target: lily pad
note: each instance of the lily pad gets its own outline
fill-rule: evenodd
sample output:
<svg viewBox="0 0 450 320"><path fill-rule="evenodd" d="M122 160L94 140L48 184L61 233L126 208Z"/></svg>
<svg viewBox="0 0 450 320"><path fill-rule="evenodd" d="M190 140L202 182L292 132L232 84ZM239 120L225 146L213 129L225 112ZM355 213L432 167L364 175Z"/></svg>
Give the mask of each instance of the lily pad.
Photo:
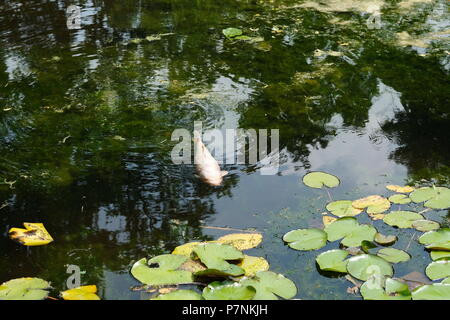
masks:
<svg viewBox="0 0 450 320"><path fill-rule="evenodd" d="M202 295L192 290L176 290L165 294L161 294L156 297L151 299L152 300L202 300Z"/></svg>
<svg viewBox="0 0 450 320"><path fill-rule="evenodd" d="M409 260L410 260L411 256L406 252L405 251L393 248L382 248L384 249L380 249L377 253L378 256L389 262L394 263L405 262Z"/></svg>
<svg viewBox="0 0 450 320"><path fill-rule="evenodd" d="M449 284L450 286L450 277L447 278L441 281L441 284Z"/></svg>
<svg viewBox="0 0 450 320"><path fill-rule="evenodd" d="M436 284L424 285L417 288L412 292L412 296L413 300L450 300L450 284L434 283Z"/></svg>
<svg viewBox="0 0 450 320"><path fill-rule="evenodd" d="M96 293L98 288L94 285L88 285L86 286L82 286L61 292L61 297L65 300L100 300L100 299Z"/></svg>
<svg viewBox="0 0 450 320"><path fill-rule="evenodd" d="M322 253L317 256L316 260L321 270L326 271L331 271L345 273L347 272L346 264L347 266L347 261L344 261L346 257L350 254L344 250L336 249L334 250L330 250Z"/></svg>
<svg viewBox="0 0 450 320"><path fill-rule="evenodd" d="M305 251L318 249L323 247L326 243L327 239L327 234L323 230L312 228L314 229L299 229L291 231L287 233L283 236L283 240L288 243L289 247L293 248L293 249Z"/></svg>
<svg viewBox="0 0 450 320"><path fill-rule="evenodd" d="M390 278L387 278L385 281L372 276L362 285L360 290L361 294L365 300L411 300L411 294L407 284L401 281Z"/></svg>
<svg viewBox="0 0 450 320"><path fill-rule="evenodd" d="M241 280L240 284L251 286L256 289L256 294L253 298L253 300L278 300L278 296L285 299L290 299L294 297L297 293L297 288L293 282L282 275L269 271L260 271L252 278L248 278Z"/></svg>
<svg viewBox="0 0 450 320"><path fill-rule="evenodd" d="M390 185L386 186L386 187L388 190L400 193L409 193L415 190L415 188L408 186Z"/></svg>
<svg viewBox="0 0 450 320"><path fill-rule="evenodd" d="M416 221L419 220L423 220L424 218L423 216L415 212L409 211L392 211L392 212L386 215L383 220L386 224L393 226L395 226L401 228L412 228L412 224Z"/></svg>
<svg viewBox="0 0 450 320"><path fill-rule="evenodd" d="M32 223L24 222L25 229L19 228L11 228L9 231L9 237L14 240L24 245L29 246L36 246L45 245L53 241L53 239L47 231L42 223Z"/></svg>
<svg viewBox="0 0 450 320"><path fill-rule="evenodd" d="M241 31L243 30L236 28L234 28L230 27L232 28L227 28L222 30L222 32L227 38L231 38L239 36L241 36L243 32Z"/></svg>
<svg viewBox="0 0 450 320"><path fill-rule="evenodd" d="M131 274L139 281L147 285L169 285L193 282L193 276L191 272L183 270L178 270L188 259L188 257L179 255L172 255L168 254L154 257L148 261L144 258L136 262L131 269Z"/></svg>
<svg viewBox="0 0 450 320"><path fill-rule="evenodd" d="M223 236L216 240L217 243L221 243L231 245L238 250L245 250L257 247L263 240L263 236L259 233L234 233L236 234L231 234Z"/></svg>
<svg viewBox="0 0 450 320"><path fill-rule="evenodd" d="M172 253L172 254L177 255L179 255L190 256L193 251L194 248L200 244L204 243L208 243L206 242L191 242L179 246L174 249Z"/></svg>
<svg viewBox="0 0 450 320"><path fill-rule="evenodd" d="M431 231L427 232L424 234L418 239L419 243L426 245L426 248L430 249L439 250L450 251L450 229L448 228L444 228L436 231Z"/></svg>
<svg viewBox="0 0 450 320"><path fill-rule="evenodd" d="M397 195L393 195L388 198L389 201L396 204L407 204L411 203L412 200L406 195L404 194L395 194Z"/></svg>
<svg viewBox="0 0 450 320"><path fill-rule="evenodd" d="M249 277L254 276L257 272L262 271L267 271L269 268L269 264L265 258L245 255L244 256L243 260L239 263L237 265L242 268L245 272L245 276Z"/></svg>
<svg viewBox="0 0 450 320"><path fill-rule="evenodd" d="M204 299L209 300L250 300L255 297L256 291L254 287L242 284L243 283L225 281L227 282L218 282L216 281L209 284L203 291L203 295Z"/></svg>
<svg viewBox="0 0 450 320"><path fill-rule="evenodd" d="M442 260L440 259L450 260L450 251L432 251L431 250L430 255L433 261Z"/></svg>
<svg viewBox="0 0 450 320"><path fill-rule="evenodd" d="M311 187L312 188L321 188L325 186L329 188L337 187L340 183L340 180L336 176L323 172L316 171L318 172L313 172L306 174L303 178L303 183L307 186Z"/></svg>
<svg viewBox="0 0 450 320"><path fill-rule="evenodd" d="M393 269L391 265L385 260L380 257L374 255L365 254L361 255L355 256L348 260L347 267L347 272L355 278L360 280L365 281L372 275L374 275L381 278L385 276L391 277L393 274Z"/></svg>
<svg viewBox="0 0 450 320"><path fill-rule="evenodd" d="M0 287L0 300L40 300L45 299L48 295L48 289L50 289L50 284L46 281L39 278L33 278L27 277L25 278L21 278L10 280L1 284Z"/></svg>
<svg viewBox="0 0 450 320"><path fill-rule="evenodd" d="M450 189L443 187L425 187L414 190L410 195L411 200L416 203L420 203L424 202L424 206L433 209L445 209L450 208Z"/></svg>
<svg viewBox="0 0 450 320"><path fill-rule="evenodd" d="M334 215L340 217L355 216L361 213L362 211L361 209L357 209L352 206L352 201L348 200L339 200L341 201L336 201L329 203L326 207L326 209L332 213Z"/></svg>
<svg viewBox="0 0 450 320"><path fill-rule="evenodd" d="M388 199L378 195L374 195L370 196L353 201L352 204L353 207L359 209L367 209L367 213L373 215L381 214L389 209L391 205Z"/></svg>
<svg viewBox="0 0 450 320"><path fill-rule="evenodd" d="M231 264L226 260L241 260L245 257L242 253L232 246L224 244L210 243L205 243L207 244L202 244L194 248L193 253L206 265L208 269L217 270L222 274L227 274L233 276L237 276L242 275L246 272L241 268L233 264ZM205 275L204 271L201 275Z"/></svg>
<svg viewBox="0 0 450 320"><path fill-rule="evenodd" d="M413 222L412 227L419 231L425 232L434 230L438 230L440 228L440 224L437 222L429 220L417 220Z"/></svg>
<svg viewBox="0 0 450 320"><path fill-rule="evenodd" d="M380 233L376 233L374 241L377 243L383 245L390 245L396 242L397 240L397 236L393 235L388 235L386 236Z"/></svg>
<svg viewBox="0 0 450 320"><path fill-rule="evenodd" d="M375 228L369 225L360 225L355 218L349 217L345 217L339 219L327 226L326 226L324 230L327 234L329 241L334 241L343 238L341 244L345 246L350 247L360 246L361 242L365 240L368 241L373 241L375 236L377 232Z"/></svg>
<svg viewBox="0 0 450 320"><path fill-rule="evenodd" d="M337 220L337 218L335 217L330 216L326 215L322 217L323 225L326 226L327 226Z"/></svg>
<svg viewBox="0 0 450 320"><path fill-rule="evenodd" d="M438 260L440 261L435 261L429 264L426 268L425 272L428 277L432 280L436 280L441 279L448 277L450 277L450 261L444 260Z"/></svg>

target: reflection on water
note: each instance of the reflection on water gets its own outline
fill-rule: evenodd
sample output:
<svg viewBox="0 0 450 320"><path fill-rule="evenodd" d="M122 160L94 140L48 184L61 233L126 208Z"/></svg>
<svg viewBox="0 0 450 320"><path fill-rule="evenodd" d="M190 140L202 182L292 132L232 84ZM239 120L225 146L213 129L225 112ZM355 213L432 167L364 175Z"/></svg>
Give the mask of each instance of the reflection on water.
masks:
<svg viewBox="0 0 450 320"><path fill-rule="evenodd" d="M424 49L402 47L395 39L396 34L405 31L420 37L449 26L441 0L406 14L387 1L382 30L367 30L364 14L347 12L320 12L310 8L290 8L291 0L262 5L254 1L171 1L167 0L81 1L81 30L68 30L66 22L67 1L4 1L0 4L0 220L3 226L0 241L0 282L23 276L38 276L51 281L56 290L65 289L67 264L77 264L83 271L82 284L98 284L102 298L115 299L140 298L139 294L128 289L138 283L127 273L132 263L141 257L170 252L175 246L188 241L213 238L224 233L204 226L228 226L236 228L256 228L264 232L265 240L261 248L253 250L268 259L273 270L286 274L299 285L299 298L353 298L345 293L346 283L340 279L326 279L316 272L312 253L293 252L282 245L281 235L293 228L316 224L327 200L320 192L308 190L299 183L299 177L309 170L326 170L341 177L343 185L332 193L335 198L350 199L369 193L383 193L385 183L450 183L449 110L448 44L440 38ZM222 187L212 188L198 181L193 166L173 164L170 159L172 130L179 128L192 129L195 120L203 122L204 129L249 128L280 129L281 166L279 175L261 176L254 166L230 165ZM21 225L23 221L43 222L55 240L51 245L33 248L21 247L7 239L8 228ZM221 30L230 26L242 28L248 34L265 38L265 45L261 47L242 42L233 43L224 39ZM447 212L438 212L434 218L448 225ZM406 230L399 246L411 239ZM405 264L400 273L418 267ZM421 248L412 246L415 255L422 255Z"/></svg>

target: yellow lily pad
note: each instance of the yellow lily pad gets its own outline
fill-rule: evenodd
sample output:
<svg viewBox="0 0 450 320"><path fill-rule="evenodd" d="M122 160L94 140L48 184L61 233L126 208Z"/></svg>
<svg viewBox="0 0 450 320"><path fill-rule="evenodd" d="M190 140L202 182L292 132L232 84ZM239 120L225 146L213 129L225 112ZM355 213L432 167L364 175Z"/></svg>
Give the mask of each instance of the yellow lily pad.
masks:
<svg viewBox="0 0 450 320"><path fill-rule="evenodd" d="M242 268L245 272L245 276L251 277L255 275L257 272L261 271L265 271L269 270L269 263L264 258L260 257L257 257L245 255L244 256L243 260L239 263L237 265Z"/></svg>
<svg viewBox="0 0 450 320"><path fill-rule="evenodd" d="M32 223L24 222L25 229L17 228L11 228L9 231L9 237L14 240L24 245L29 246L36 246L45 245L53 241L53 239L47 231L42 223Z"/></svg>
<svg viewBox="0 0 450 320"><path fill-rule="evenodd" d="M173 254L177 255L181 255L190 256L193 251L194 248L200 244L205 243L203 242L191 242L179 246L174 249L172 253Z"/></svg>
<svg viewBox="0 0 450 320"><path fill-rule="evenodd" d="M233 246L238 250L245 250L257 247L262 241L263 237L261 234L257 233L247 234L249 233L237 233L231 234L218 238L216 242L224 244L228 244Z"/></svg>
<svg viewBox="0 0 450 320"><path fill-rule="evenodd" d="M89 285L85 286L82 286L61 292L61 297L65 300L100 300L100 298L96 295L97 289L96 285Z"/></svg>
<svg viewBox="0 0 450 320"><path fill-rule="evenodd" d="M374 215L380 214L386 211L390 208L391 205L388 199L378 195L374 195L370 196L353 201L352 204L353 207L359 209L367 209L367 213L370 215ZM371 216L371 219L375 217Z"/></svg>
<svg viewBox="0 0 450 320"><path fill-rule="evenodd" d="M391 185L387 185L386 188L391 191L401 193L409 193L415 190L415 188L408 186Z"/></svg>
<svg viewBox="0 0 450 320"><path fill-rule="evenodd" d="M325 216L322 217L323 222L324 226L327 226L337 220L338 218L333 217L325 215Z"/></svg>

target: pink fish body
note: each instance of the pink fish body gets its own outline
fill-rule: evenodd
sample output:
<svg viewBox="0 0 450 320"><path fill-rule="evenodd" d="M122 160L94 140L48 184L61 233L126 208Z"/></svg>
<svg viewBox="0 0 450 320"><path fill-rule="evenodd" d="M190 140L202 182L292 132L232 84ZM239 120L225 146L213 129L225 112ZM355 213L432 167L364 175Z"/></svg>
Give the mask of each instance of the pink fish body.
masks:
<svg viewBox="0 0 450 320"><path fill-rule="evenodd" d="M221 171L220 167L217 161L211 154L207 148L203 143L200 138L196 137L194 140L195 155L194 162L196 165L197 172L201 180L210 185L215 186L220 186L223 180L223 176L229 173L226 171Z"/></svg>

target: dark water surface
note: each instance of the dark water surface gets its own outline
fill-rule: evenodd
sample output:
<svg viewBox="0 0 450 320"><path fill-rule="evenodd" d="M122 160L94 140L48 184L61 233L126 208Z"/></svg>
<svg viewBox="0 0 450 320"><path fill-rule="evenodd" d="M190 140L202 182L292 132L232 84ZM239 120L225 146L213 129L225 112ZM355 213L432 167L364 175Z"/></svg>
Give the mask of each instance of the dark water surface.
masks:
<svg viewBox="0 0 450 320"><path fill-rule="evenodd" d="M330 278L317 272L314 259L318 252L297 252L284 245L280 237L292 229L320 226L328 194L304 186L299 179L309 170L323 170L341 177L341 187L331 190L332 199L354 199L372 194L388 195L385 184L439 185L450 186L450 66L448 38L438 33L449 29L448 0L430 1L412 8L399 5L400 1L382 2L381 29L369 29L366 24L369 14L363 10L318 10L296 6L303 1L171 0L93 0L89 1L35 0L18 1L4 0L0 3L0 283L16 277L35 276L51 281L56 293L66 289L67 265L77 265L84 271L81 284L96 284L103 299L139 299L140 294L129 289L139 283L128 274L132 263L140 258L171 252L176 246L190 241L213 239L229 232L204 227L254 228L264 233L264 243L248 254L266 257L273 271L283 273L298 285L300 299L358 299L345 291L350 284L342 278ZM199 181L191 165L176 165L171 162L172 132L178 128L192 129L194 121L202 121L204 128L280 129L281 166L279 175L262 176L255 165L224 165L230 173L221 187L213 188ZM26 248L10 240L6 234L11 227L20 227L23 222L43 222L55 241L47 246ZM413 237L420 233L402 229L395 248L408 248L414 259L396 266L396 276L424 269L431 259ZM222 28L240 27L246 35L263 37L265 41L254 44L223 39ZM82 9L81 30L68 30L66 23L66 7L78 4ZM449 211L427 212L427 217L449 227ZM386 234L397 230L363 216L358 220L372 224ZM152 41L138 39L164 34ZM334 242L320 251L338 246Z"/></svg>

